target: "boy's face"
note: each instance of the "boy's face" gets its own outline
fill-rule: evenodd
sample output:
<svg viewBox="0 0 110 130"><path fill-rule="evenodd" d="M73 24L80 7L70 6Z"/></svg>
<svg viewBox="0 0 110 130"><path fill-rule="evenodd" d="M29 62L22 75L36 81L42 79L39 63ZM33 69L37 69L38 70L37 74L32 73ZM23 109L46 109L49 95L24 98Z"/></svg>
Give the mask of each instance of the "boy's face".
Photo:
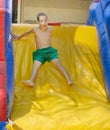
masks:
<svg viewBox="0 0 110 130"><path fill-rule="evenodd" d="M38 24L39 22L39 26L42 28L40 29L45 29L43 30L47 29L48 24L48 20L46 16L40 16L39 19Z"/></svg>

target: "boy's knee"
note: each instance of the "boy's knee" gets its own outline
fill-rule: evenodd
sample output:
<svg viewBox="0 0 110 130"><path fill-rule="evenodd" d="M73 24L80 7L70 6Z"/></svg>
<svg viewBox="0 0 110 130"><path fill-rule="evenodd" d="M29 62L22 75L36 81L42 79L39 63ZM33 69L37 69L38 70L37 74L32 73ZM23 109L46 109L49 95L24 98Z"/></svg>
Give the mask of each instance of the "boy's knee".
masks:
<svg viewBox="0 0 110 130"><path fill-rule="evenodd" d="M56 67L60 67L61 65L59 61L57 60L53 60L52 62Z"/></svg>

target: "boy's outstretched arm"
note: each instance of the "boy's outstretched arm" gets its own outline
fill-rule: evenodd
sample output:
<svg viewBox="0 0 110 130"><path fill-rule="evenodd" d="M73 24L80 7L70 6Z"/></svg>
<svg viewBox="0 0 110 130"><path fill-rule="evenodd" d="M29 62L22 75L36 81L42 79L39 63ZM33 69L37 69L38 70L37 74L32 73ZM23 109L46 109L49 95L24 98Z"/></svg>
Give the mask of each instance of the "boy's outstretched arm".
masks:
<svg viewBox="0 0 110 130"><path fill-rule="evenodd" d="M32 33L34 33L34 29L32 29L24 33L19 36L18 36L14 34L12 34L13 39L17 40L18 39L22 38Z"/></svg>

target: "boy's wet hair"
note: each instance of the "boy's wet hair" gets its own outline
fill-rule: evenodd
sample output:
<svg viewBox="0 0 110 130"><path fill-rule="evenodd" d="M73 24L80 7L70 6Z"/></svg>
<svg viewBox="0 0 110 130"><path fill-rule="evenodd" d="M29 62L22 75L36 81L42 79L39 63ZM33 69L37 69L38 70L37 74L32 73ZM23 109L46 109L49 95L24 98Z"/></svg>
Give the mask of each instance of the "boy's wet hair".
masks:
<svg viewBox="0 0 110 130"><path fill-rule="evenodd" d="M39 13L38 13L37 17L37 21L39 21L40 16L45 16L48 20L48 17L45 13L41 12Z"/></svg>

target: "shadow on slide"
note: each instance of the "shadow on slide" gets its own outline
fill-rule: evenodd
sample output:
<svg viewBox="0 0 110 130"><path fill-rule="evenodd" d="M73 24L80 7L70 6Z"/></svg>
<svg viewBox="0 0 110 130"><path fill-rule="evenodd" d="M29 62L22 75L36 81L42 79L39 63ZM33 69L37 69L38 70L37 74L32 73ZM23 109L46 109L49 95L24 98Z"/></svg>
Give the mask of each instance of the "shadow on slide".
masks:
<svg viewBox="0 0 110 130"><path fill-rule="evenodd" d="M31 73L33 63L32 62L32 53L35 49L34 35L30 35L27 37L13 42L14 50L15 78L14 83L15 91L14 106L10 117L12 121L14 121L18 128L10 128L13 130L15 129L20 130L84 130L106 130L110 129L110 105L108 101L103 80L103 77L101 69L101 65L98 46L97 36L95 27L81 26L60 26L55 28L54 26L51 39L52 43L52 46L58 49L59 59L70 75L75 85L71 86L72 87L68 86L65 80L62 76L51 63L47 63L43 65L39 71L38 76L36 80L34 88L29 88L22 85L22 80L28 79ZM13 24L12 29L13 33L19 35L35 26L34 25L24 24L26 25L20 24Z"/></svg>

